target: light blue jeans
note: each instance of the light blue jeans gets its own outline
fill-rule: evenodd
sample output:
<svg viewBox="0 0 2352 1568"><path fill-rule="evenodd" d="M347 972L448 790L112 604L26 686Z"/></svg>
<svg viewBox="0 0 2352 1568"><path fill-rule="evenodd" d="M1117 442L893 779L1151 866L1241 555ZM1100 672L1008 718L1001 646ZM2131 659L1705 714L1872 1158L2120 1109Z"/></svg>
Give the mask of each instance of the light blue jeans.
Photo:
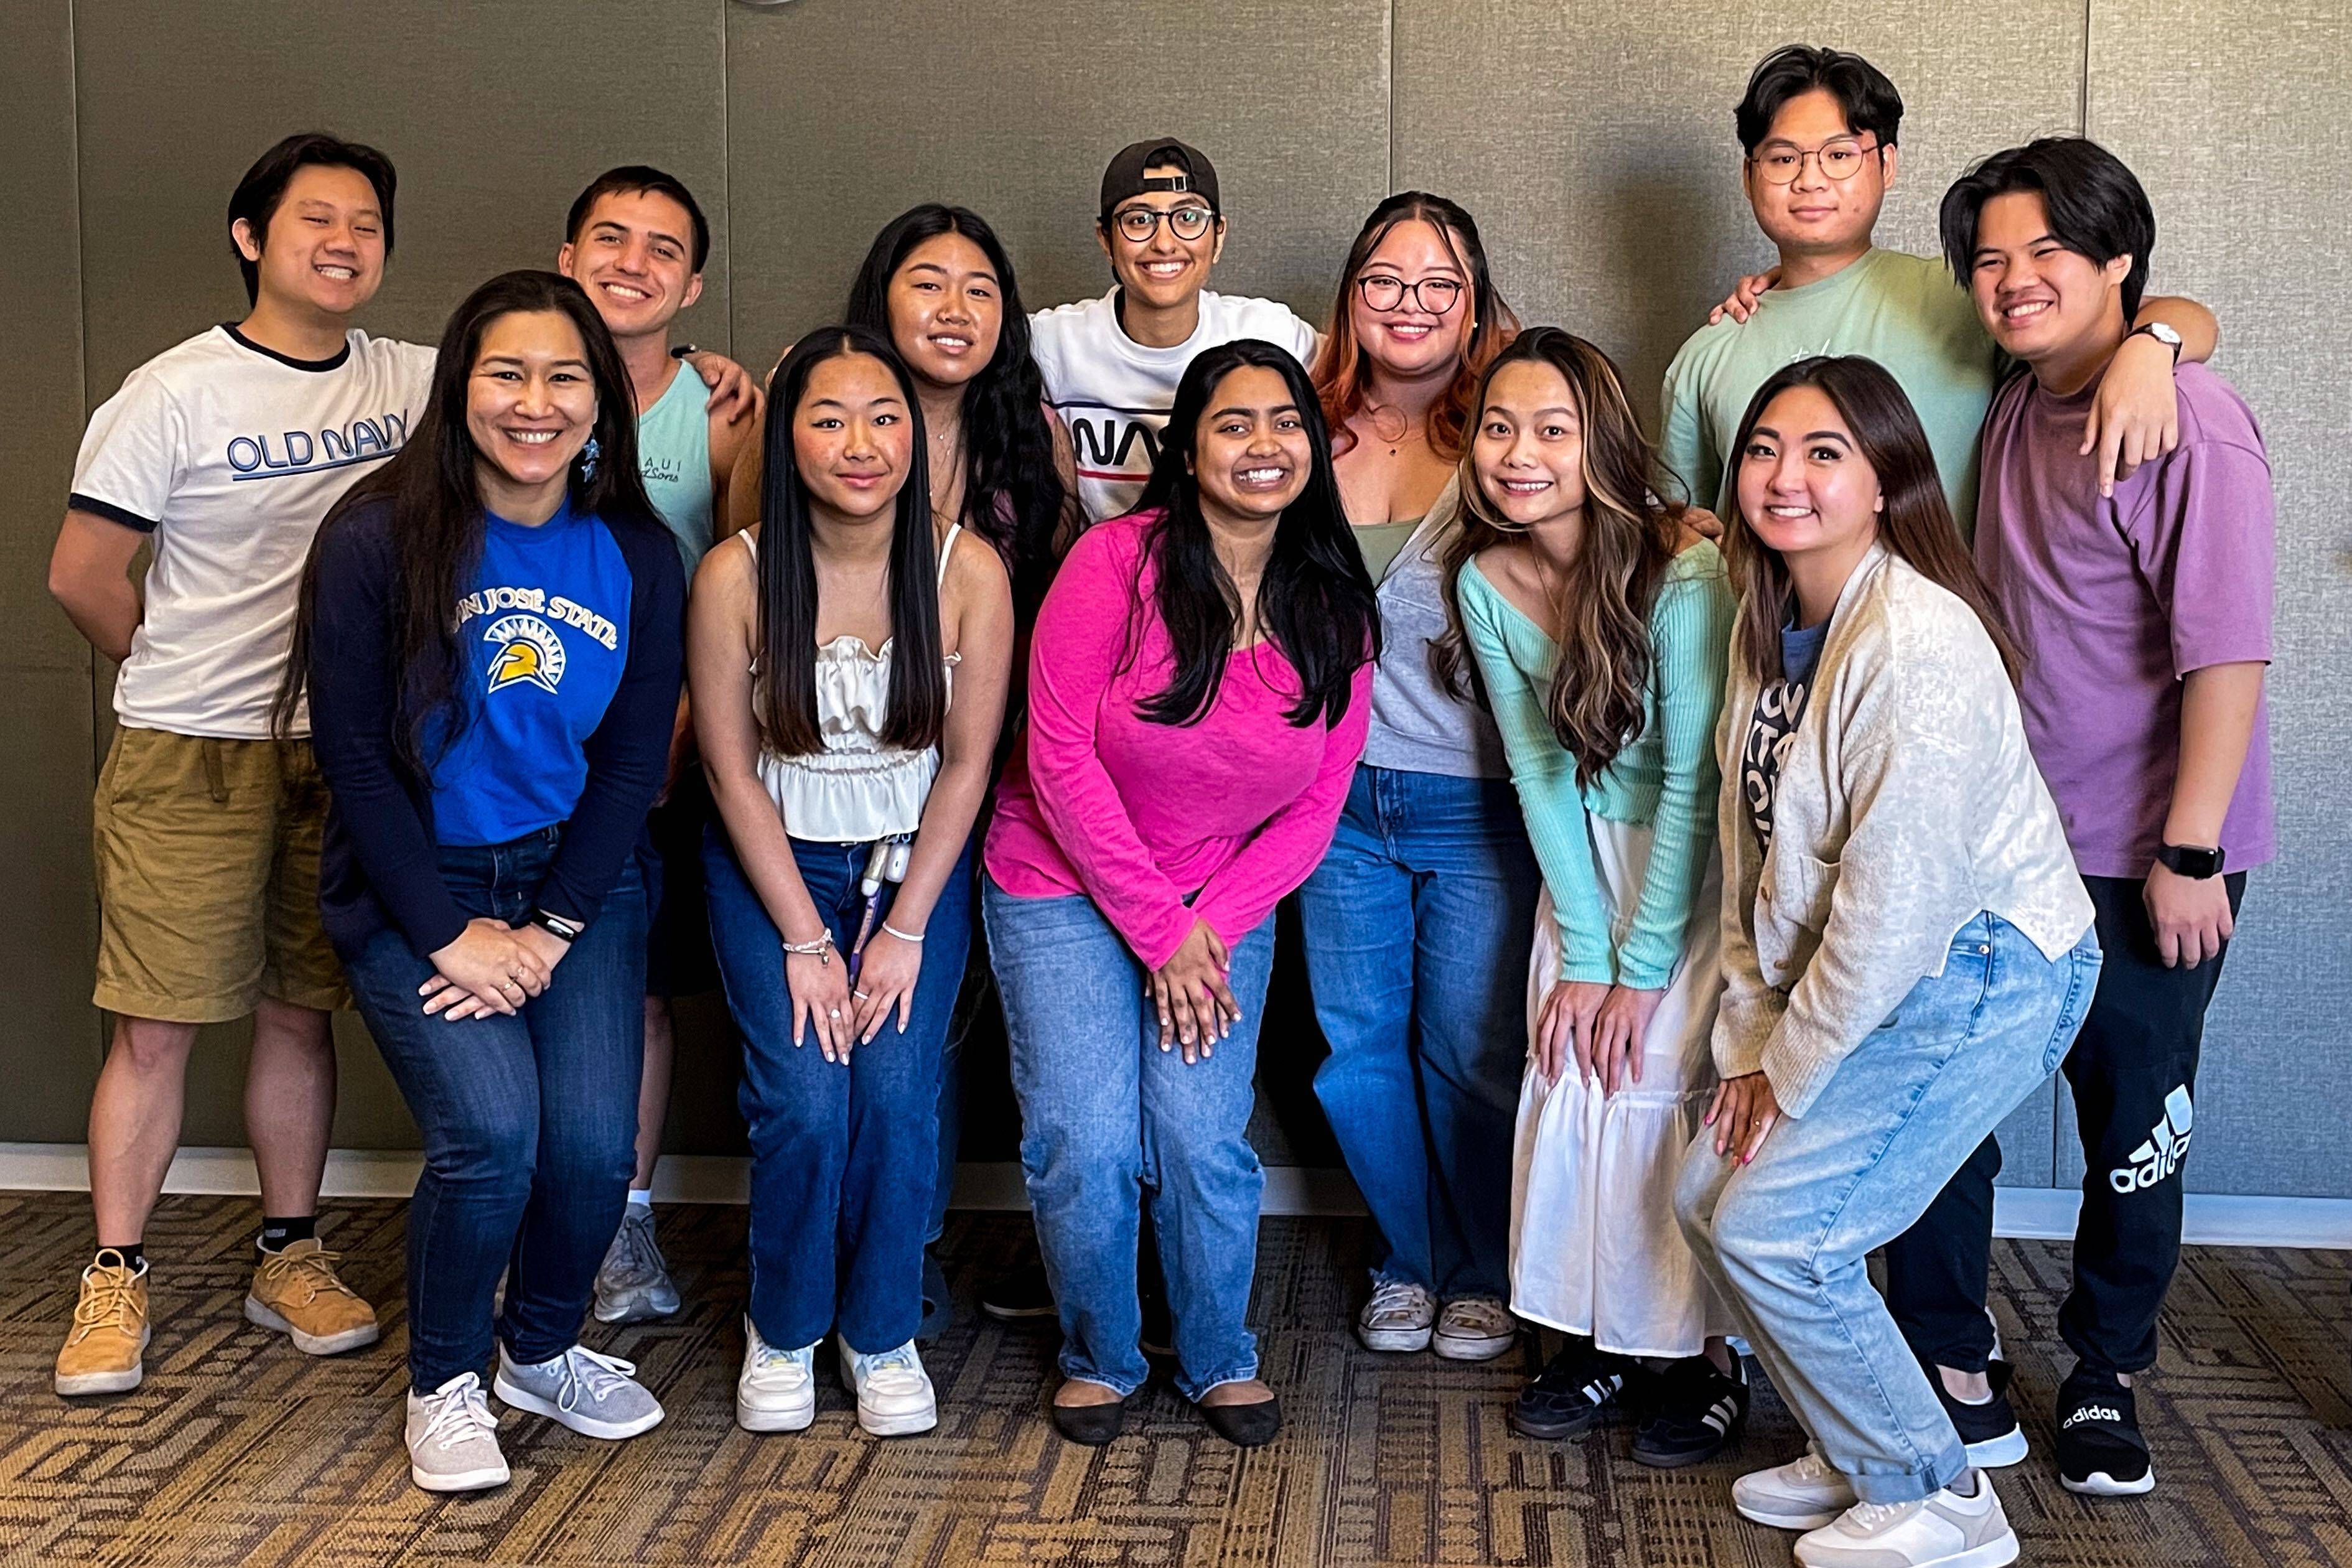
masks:
<svg viewBox="0 0 2352 1568"><path fill-rule="evenodd" d="M1022 1161L1045 1268L1055 1297L1065 1342L1059 1363L1065 1376L1102 1384L1127 1396L1147 1381L1136 1273L1141 1205L1147 1188L1172 1320L1180 1392L1195 1402L1215 1385L1257 1375L1256 1342L1244 1322L1254 1278L1263 1170L1247 1139L1258 1031L1274 947L1270 918L1232 947L1230 985L1244 1016L1212 1055L1187 1065L1180 1049L1160 1049L1158 1014L1144 989L1148 973L1087 897L1016 898L984 878L982 905L989 950L1004 1005L1013 1078L1023 1117Z"/></svg>
<svg viewBox="0 0 2352 1568"><path fill-rule="evenodd" d="M1956 932L1943 973L1920 980L1891 1016L1843 1061L1802 1118L1782 1118L1752 1164L1743 1167L1713 1152L1714 1130L1704 1128L1686 1156L1675 1211L1695 1253L1733 1312L1763 1367L1826 1461L1848 1478L1864 1502L1915 1501L1949 1486L1968 1471L1967 1451L1865 1271L1866 1254L1906 1231L1991 1130L2057 1068L2074 1039L2093 995L2102 959L2094 931L2054 963L2009 922L1981 912Z"/></svg>

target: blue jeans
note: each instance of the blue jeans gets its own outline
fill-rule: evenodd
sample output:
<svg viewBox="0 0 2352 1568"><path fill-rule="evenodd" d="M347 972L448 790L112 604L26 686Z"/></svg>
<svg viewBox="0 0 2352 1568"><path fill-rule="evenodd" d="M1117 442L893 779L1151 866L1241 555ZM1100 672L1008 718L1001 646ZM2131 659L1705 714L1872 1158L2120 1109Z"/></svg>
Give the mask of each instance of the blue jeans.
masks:
<svg viewBox="0 0 2352 1568"><path fill-rule="evenodd" d="M940 1048L963 972L971 920L969 847L957 860L925 927L922 958L908 1026L900 1030L895 1011L871 1042L856 1047L845 1064L828 1062L814 1041L795 1047L781 936L735 858L722 828L714 825L705 843L705 870L714 943L726 997L743 1042L744 1076L739 1099L751 1145L751 1319L767 1343L781 1350L807 1347L834 1329L860 1354L880 1353L912 1340L921 1318L922 1251L932 1194ZM791 841L794 859L811 899L835 934L837 963L855 942L865 909L860 882L872 846ZM881 913L886 919L898 889L884 885Z"/></svg>
<svg viewBox="0 0 2352 1568"><path fill-rule="evenodd" d="M407 1280L410 1379L422 1391L482 1367L492 1349L492 1300L502 1268L510 1272L498 1333L519 1363L544 1362L574 1345L600 1261L622 1217L634 1166L637 1091L641 1076L647 911L643 883L633 858L625 863L599 913L561 961L547 989L515 1014L453 1022L423 1014L418 990L435 970L396 931L381 930L344 963L356 1005L423 1134L425 1164L408 1212ZM444 883L464 913L523 924L553 858L561 830L551 828L501 846L442 847L438 862Z"/></svg>
<svg viewBox="0 0 2352 1568"><path fill-rule="evenodd" d="M1846 1058L1802 1118L1783 1118L1748 1167L1713 1152L1713 1129L1704 1129L1689 1149L1675 1201L1684 1232L1775 1385L1828 1463L1847 1477L1865 1502L1915 1501L1951 1485L1968 1471L1966 1449L1865 1271L1865 1255L1906 1231L1997 1124L2059 1067L2082 1025L2102 963L2095 932L2053 963L2008 921L1981 912L1955 933L1943 973L1920 980L1889 1016Z"/></svg>
<svg viewBox="0 0 2352 1568"><path fill-rule="evenodd" d="M1046 1272L1055 1297L1065 1342L1059 1363L1065 1376L1102 1384L1127 1396L1147 1381L1136 1271L1143 1191L1147 1190L1167 1284L1181 1394L1196 1401L1216 1385L1257 1375L1256 1341L1245 1322L1254 1274L1263 1171L1248 1139L1258 1026L1273 955L1270 919L1232 947L1230 985L1244 1016L1213 1054L1187 1066L1180 1049L1160 1050L1158 1015L1145 990L1148 973L1087 897L1015 898L988 879L982 892L987 938L1005 1010L1013 1076L1023 1118L1022 1160Z"/></svg>
<svg viewBox="0 0 2352 1568"><path fill-rule="evenodd" d="M1298 895L1317 1017L1331 1050L1315 1076L1315 1090L1387 1249L1378 1275L1423 1286L1444 1297L1508 1295L1508 1238L1514 1129L1526 1050L1526 977L1540 878L1510 783L1389 769L1360 764L1331 847Z"/></svg>

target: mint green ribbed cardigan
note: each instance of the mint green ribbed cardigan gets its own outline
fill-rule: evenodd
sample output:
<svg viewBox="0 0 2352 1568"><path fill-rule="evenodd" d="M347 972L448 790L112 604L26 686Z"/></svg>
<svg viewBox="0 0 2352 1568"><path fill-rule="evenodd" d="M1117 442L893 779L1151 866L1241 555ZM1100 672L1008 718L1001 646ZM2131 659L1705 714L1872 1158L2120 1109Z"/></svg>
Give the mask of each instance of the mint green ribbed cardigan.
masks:
<svg viewBox="0 0 2352 1568"><path fill-rule="evenodd" d="M1735 605L1720 552L1704 541L1678 553L1662 581L1650 620L1654 657L1640 736L1587 786L1578 787L1575 759L1562 746L1543 712L1559 651L1550 637L1491 584L1474 560L1459 574L1458 594L1466 638L1478 662L1544 879L1553 900L1561 954L1560 979L1664 989L1680 955L1687 920L1717 918L1715 910L1690 908L1715 837L1719 773L1715 749ZM1622 940L1615 940L1596 872L1587 816L1653 828L1654 837L1640 898Z"/></svg>

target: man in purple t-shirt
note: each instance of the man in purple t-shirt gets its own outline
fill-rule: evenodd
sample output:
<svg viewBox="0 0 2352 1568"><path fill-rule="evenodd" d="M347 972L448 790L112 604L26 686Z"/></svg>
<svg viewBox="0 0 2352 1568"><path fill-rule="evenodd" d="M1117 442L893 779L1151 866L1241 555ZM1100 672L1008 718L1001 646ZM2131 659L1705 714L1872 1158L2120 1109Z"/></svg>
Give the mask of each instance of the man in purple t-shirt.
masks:
<svg viewBox="0 0 2352 1568"><path fill-rule="evenodd" d="M2200 1034L2250 868L2275 857L2263 686L2273 647L2273 507L2269 464L2254 417L2230 385L2200 364L2178 366L2179 446L2109 486L2091 485L2085 416L2137 308L2155 233L2151 205L2131 172L2093 142L2054 137L1994 155L1954 184L1941 208L1942 244L1994 339L2028 369L1998 392L1982 434L1976 562L2027 658L2020 692L2027 732L2095 903L2104 964L2084 1025L2064 1064L2088 1167L2061 1332L2079 1361L2057 1396L2058 1468L2068 1489L2092 1495L2143 1494L2155 1485L2130 1384L2157 1358L2156 1321L2177 1263ZM1928 1320L1970 1286L1980 1309L1991 1207L1989 1173L1973 1165L1890 1254L1890 1295Z"/></svg>

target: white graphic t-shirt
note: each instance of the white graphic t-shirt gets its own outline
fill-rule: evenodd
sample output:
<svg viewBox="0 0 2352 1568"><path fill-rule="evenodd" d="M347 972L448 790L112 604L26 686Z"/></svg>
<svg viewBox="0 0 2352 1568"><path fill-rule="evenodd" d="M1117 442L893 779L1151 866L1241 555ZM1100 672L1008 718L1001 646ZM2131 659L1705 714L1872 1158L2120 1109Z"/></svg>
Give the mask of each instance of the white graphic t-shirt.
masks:
<svg viewBox="0 0 2352 1568"><path fill-rule="evenodd" d="M1185 342L1165 349L1139 344L1119 327L1116 288L1105 296L1032 314L1033 356L1043 374L1047 398L1070 432L1075 451L1080 500L1089 522L1122 514L1134 507L1149 475L1179 381L1193 356L1206 349L1246 337L1274 342L1310 366L1318 339L1315 329L1277 300L1202 292L1197 329Z"/></svg>
<svg viewBox="0 0 2352 1568"><path fill-rule="evenodd" d="M144 584L144 615L114 690L114 711L123 724L213 739L266 739L270 708L282 675L302 569L318 526L349 485L402 447L426 402L436 353L432 347L373 338L352 329L341 352L326 361L297 361L254 344L228 325L190 339L140 366L91 418L79 453L68 505L152 534L152 562ZM308 734L308 713L300 713L294 733Z"/></svg>

